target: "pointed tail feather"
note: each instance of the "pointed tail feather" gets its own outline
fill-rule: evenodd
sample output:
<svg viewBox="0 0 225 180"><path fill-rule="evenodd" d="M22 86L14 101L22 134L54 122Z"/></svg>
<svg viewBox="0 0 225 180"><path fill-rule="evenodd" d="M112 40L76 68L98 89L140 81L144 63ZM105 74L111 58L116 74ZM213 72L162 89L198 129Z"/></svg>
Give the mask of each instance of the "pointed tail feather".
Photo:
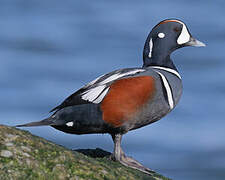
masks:
<svg viewBox="0 0 225 180"><path fill-rule="evenodd" d="M40 121L28 123L27 124L17 125L14 127L26 127L39 126L43 126L54 125L53 120L52 122L51 118L47 118L45 119Z"/></svg>

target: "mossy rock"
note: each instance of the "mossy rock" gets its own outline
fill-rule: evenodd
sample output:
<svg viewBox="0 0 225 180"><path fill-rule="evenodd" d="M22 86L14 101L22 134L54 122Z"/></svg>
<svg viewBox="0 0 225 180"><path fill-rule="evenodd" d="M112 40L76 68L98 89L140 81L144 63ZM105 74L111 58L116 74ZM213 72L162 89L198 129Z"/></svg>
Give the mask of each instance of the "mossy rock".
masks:
<svg viewBox="0 0 225 180"><path fill-rule="evenodd" d="M152 176L150 176L138 171L124 166L117 162L111 161L108 157L109 153L99 149L93 150L82 150L72 151L41 138L33 135L28 132L14 128L0 125L0 179L3 180L13 179L24 180L34 179L47 180L51 179L58 180L124 180L170 180L156 173Z"/></svg>

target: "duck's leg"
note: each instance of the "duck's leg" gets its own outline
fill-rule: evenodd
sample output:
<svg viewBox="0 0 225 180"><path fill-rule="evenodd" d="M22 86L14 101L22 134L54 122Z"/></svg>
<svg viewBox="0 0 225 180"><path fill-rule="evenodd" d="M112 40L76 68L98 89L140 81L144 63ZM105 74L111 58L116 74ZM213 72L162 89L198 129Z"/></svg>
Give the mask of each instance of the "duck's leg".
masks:
<svg viewBox="0 0 225 180"><path fill-rule="evenodd" d="M122 135L120 134L114 134L113 133L112 138L114 142L114 153L112 154L113 160L119 161L122 164L128 167L136 169L145 173L150 174L150 175L154 173L155 172L150 169L145 167L137 161L130 157L125 156L125 154L122 149L121 147L121 143Z"/></svg>

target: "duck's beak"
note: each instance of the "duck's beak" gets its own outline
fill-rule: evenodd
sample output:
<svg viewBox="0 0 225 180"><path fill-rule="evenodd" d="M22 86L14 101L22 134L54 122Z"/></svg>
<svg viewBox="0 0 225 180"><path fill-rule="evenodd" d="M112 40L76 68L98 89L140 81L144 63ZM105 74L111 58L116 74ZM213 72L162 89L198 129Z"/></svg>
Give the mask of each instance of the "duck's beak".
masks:
<svg viewBox="0 0 225 180"><path fill-rule="evenodd" d="M185 46L189 46L202 47L207 46L202 42L201 42L196 39L192 37L190 37L190 39L186 44L185 42Z"/></svg>

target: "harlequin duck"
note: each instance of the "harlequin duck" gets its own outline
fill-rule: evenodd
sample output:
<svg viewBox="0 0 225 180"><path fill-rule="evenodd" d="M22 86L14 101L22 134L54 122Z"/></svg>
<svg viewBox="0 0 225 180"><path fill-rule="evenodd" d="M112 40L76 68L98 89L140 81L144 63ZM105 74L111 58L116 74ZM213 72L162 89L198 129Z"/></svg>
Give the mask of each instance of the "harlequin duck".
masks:
<svg viewBox="0 0 225 180"><path fill-rule="evenodd" d="M145 43L143 53L143 67L137 68L127 68L114 71L103 75L99 77L83 87L67 98L58 106L54 108L51 112L55 111L50 117L38 122L32 122L27 124L19 125L16 127L29 126L38 126L49 125L63 132L75 134L108 133L111 135L114 142L114 152L112 155L113 159L121 163L126 166L137 169L146 173L151 174L153 171L145 167L135 160L125 155L121 148L121 140L122 136L129 131L145 126L159 120L171 111L177 105L182 93L182 84L181 77L170 57L171 53L176 49L188 46L205 46L203 43L193 38L187 27L182 21L175 19L167 19L156 25L149 34Z"/></svg>

